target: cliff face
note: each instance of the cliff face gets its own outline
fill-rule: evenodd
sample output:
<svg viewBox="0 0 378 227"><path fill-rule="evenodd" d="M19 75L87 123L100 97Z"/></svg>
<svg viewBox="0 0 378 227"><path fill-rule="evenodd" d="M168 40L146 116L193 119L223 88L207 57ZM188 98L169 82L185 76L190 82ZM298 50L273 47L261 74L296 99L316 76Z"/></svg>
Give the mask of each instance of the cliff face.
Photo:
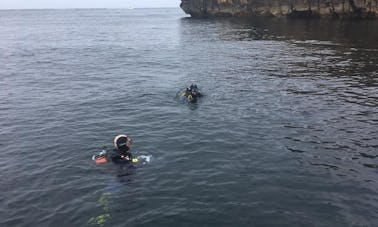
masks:
<svg viewBox="0 0 378 227"><path fill-rule="evenodd" d="M180 6L185 12L193 17L220 17L231 16L238 17L261 16L289 17L294 18L317 18L321 17L326 18L377 18L378 14L378 0L182 0Z"/></svg>

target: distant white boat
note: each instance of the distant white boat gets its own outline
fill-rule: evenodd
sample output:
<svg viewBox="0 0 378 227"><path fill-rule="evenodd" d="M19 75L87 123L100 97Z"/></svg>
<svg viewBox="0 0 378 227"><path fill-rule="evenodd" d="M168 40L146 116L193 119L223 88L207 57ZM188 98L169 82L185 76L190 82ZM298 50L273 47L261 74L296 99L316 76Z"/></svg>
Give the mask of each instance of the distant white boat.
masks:
<svg viewBox="0 0 378 227"><path fill-rule="evenodd" d="M126 9L132 10L133 9L135 8L131 6L130 6Z"/></svg>

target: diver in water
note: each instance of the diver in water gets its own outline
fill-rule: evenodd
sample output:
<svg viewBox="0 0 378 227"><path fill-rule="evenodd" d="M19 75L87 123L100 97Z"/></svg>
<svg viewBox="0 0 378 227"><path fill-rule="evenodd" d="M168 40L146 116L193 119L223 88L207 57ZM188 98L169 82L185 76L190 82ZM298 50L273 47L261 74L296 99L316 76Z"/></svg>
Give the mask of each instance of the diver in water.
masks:
<svg viewBox="0 0 378 227"><path fill-rule="evenodd" d="M201 97L201 93L200 93L198 88L196 84L191 84L190 87L186 88L186 90L180 95L183 97L185 97L187 102L192 102L192 103L196 102L199 97Z"/></svg>
<svg viewBox="0 0 378 227"><path fill-rule="evenodd" d="M196 84L192 84L190 87L191 94L190 94L194 100L197 100L197 98L201 97L201 93L200 93Z"/></svg>
<svg viewBox="0 0 378 227"><path fill-rule="evenodd" d="M114 147L115 147L111 152L103 151L97 156L93 156L93 160L95 160L97 164L98 163L105 163L110 161L117 164L127 164L138 161L135 159L133 159L132 155L129 151L131 146L131 138L126 135L120 134L122 135L117 135L114 139Z"/></svg>
<svg viewBox="0 0 378 227"><path fill-rule="evenodd" d="M119 135L114 138L114 144L115 148L111 153L111 158L112 162L117 163L128 163L132 161L132 155L129 151L131 146L131 139L126 135Z"/></svg>

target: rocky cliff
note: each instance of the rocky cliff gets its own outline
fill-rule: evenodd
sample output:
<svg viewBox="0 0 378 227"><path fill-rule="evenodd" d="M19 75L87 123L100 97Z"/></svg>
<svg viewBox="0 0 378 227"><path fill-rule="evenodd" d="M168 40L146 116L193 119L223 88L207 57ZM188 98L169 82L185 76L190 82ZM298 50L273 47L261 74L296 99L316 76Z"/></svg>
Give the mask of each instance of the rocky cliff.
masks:
<svg viewBox="0 0 378 227"><path fill-rule="evenodd" d="M261 16L287 17L294 18L377 18L378 14L378 0L182 0L180 7L184 10L185 13L189 14L193 17L222 17L229 16L238 17Z"/></svg>

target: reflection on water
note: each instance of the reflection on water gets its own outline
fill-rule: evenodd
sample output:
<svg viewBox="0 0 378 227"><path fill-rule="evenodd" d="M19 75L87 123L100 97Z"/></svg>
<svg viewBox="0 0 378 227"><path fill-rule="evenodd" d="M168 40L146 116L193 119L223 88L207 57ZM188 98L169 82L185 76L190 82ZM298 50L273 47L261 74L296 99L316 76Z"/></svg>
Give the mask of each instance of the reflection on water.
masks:
<svg viewBox="0 0 378 227"><path fill-rule="evenodd" d="M376 151L378 147L378 67L378 21L289 20L270 18L234 19L205 20L205 21L182 19L185 34L196 31L198 37L196 44L211 53L200 57L205 61L215 61L217 67L207 66L210 74L228 74L214 82L242 102L245 96L255 105L245 109L238 107L236 113L239 119L250 118L251 111L261 104L266 106L268 114L277 116L281 121L283 133L277 139L282 136L282 143L286 149L296 155L301 163L336 171L339 176L354 176L368 182L376 182L376 171L365 168L377 168ZM261 103L255 100L256 96L245 92L271 92L276 100L271 102L265 98ZM253 86L266 79L270 85L259 84L260 89ZM217 56L228 54L227 62ZM207 44L198 44L198 38ZM230 90L225 84L233 85ZM216 49L223 45L221 52ZM192 43L191 39L182 41ZM230 68L230 61L234 61Z"/></svg>
<svg viewBox="0 0 378 227"><path fill-rule="evenodd" d="M267 40L271 39L276 40L288 40L292 39L296 40L313 41L323 41L330 44L334 42L339 44L357 47L377 48L378 30L377 21L373 20L301 20L254 17L256 18L244 19L219 19L213 22L219 28L220 38L227 40Z"/></svg>

